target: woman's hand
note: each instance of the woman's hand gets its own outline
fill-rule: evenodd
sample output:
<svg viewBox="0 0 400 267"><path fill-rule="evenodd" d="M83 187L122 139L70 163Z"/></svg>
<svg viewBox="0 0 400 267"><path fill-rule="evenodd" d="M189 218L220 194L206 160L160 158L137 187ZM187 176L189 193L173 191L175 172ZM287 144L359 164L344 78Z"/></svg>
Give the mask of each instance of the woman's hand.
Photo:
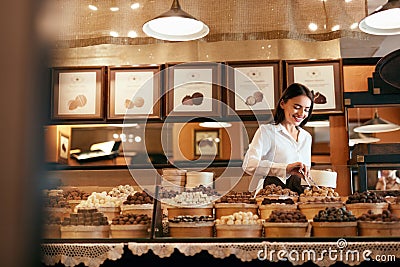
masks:
<svg viewBox="0 0 400 267"><path fill-rule="evenodd" d="M293 162L295 163L288 164L286 168L286 173L289 175L294 175L299 176L301 170L304 174L304 176L308 177L310 174L310 170L308 166L301 162Z"/></svg>

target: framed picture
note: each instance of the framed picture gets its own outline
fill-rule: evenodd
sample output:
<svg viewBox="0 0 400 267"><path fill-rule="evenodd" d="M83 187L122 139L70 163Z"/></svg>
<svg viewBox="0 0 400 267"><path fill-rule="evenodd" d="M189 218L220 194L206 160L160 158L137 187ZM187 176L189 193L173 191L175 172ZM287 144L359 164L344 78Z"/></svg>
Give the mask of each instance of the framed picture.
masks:
<svg viewBox="0 0 400 267"><path fill-rule="evenodd" d="M221 116L220 98L221 84L221 65L217 63L203 62L199 63L170 64L166 65L167 78L166 95L166 101L167 115L170 116L211 117Z"/></svg>
<svg viewBox="0 0 400 267"><path fill-rule="evenodd" d="M68 162L69 155L70 151L70 140L69 136L65 135L60 132L59 135L58 155L58 162L60 163L67 164Z"/></svg>
<svg viewBox="0 0 400 267"><path fill-rule="evenodd" d="M72 119L103 119L103 103L105 67L75 67L73 68L63 67L52 68L52 119L58 120Z"/></svg>
<svg viewBox="0 0 400 267"><path fill-rule="evenodd" d="M227 103L229 107L228 111L228 115L243 115L266 114L271 112L279 99L279 90L281 82L281 73L282 65L281 61L256 61L252 62L226 62L227 84Z"/></svg>
<svg viewBox="0 0 400 267"><path fill-rule="evenodd" d="M108 106L107 119L128 119L143 118L160 119L161 117L160 99L161 95L160 82L160 66L142 66L134 67L129 66L125 67L109 67L108 70L109 85L108 90Z"/></svg>
<svg viewBox="0 0 400 267"><path fill-rule="evenodd" d="M302 61L286 61L287 79L287 84L289 85L294 82L304 84L314 92L314 107L313 114L340 114L344 112L343 95L342 62L339 58L336 60L324 60Z"/></svg>
<svg viewBox="0 0 400 267"><path fill-rule="evenodd" d="M220 139L219 130L195 130L194 133L194 152L195 156L208 156L219 157L220 153Z"/></svg>

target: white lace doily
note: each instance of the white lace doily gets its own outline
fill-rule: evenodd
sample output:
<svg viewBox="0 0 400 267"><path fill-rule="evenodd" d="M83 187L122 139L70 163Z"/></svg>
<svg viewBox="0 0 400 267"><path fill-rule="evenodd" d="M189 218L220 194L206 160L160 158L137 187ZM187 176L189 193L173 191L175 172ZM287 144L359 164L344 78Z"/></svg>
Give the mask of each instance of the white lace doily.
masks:
<svg viewBox="0 0 400 267"><path fill-rule="evenodd" d="M171 256L175 249L186 256L194 256L202 251L206 251L214 257L222 259L233 255L244 262L256 260L276 262L281 261L289 261L294 265L299 265L311 260L317 265L322 267L332 265L337 262L342 262L352 266L368 260L385 262L394 261L400 257L400 242L347 242L344 238L334 242L235 242L231 243L227 242L211 243L174 243L170 242L160 243L140 243L130 242L126 245L134 255L140 256L147 253L152 250L154 254L162 258ZM81 244L83 243L61 244L42 244L42 261L47 265L54 265L59 262L67 266L73 266L83 263L87 266L92 267L99 267L106 259L115 260L121 258L123 252L124 244L106 243L99 243Z"/></svg>
<svg viewBox="0 0 400 267"><path fill-rule="evenodd" d="M41 246L42 260L44 264L49 265L54 265L60 262L66 266L75 266L82 263L90 267L97 267L101 265L106 259L112 260L116 260L122 257L124 245L123 243L118 244L106 243L100 243L84 244L76 243L60 244L42 244Z"/></svg>
<svg viewBox="0 0 400 267"><path fill-rule="evenodd" d="M142 255L152 250L154 254L162 258L171 256L175 249L186 256L192 256L204 250L214 257L222 259L234 255L243 262L255 260L276 262L281 261L289 261L294 265L300 265L310 260L319 266L330 266L337 262L342 262L352 266L368 260L385 262L394 261L400 257L400 242L348 242L344 239L340 239L336 242L260 242L254 243L250 242L236 243L230 243L226 242L222 243L128 243L128 247L134 255Z"/></svg>

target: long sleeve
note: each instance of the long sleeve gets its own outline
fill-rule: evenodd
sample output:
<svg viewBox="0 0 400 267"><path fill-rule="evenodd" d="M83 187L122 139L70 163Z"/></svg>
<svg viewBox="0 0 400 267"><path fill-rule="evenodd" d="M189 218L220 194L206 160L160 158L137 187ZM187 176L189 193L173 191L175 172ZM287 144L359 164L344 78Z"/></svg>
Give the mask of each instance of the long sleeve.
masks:
<svg viewBox="0 0 400 267"><path fill-rule="evenodd" d="M243 161L242 168L247 173L254 176L275 176L281 179L285 183L289 175L286 174L286 169L288 164L299 161L309 166L311 165L311 146L312 140L311 135L301 128L298 139L298 142L293 139L282 125L266 124L268 125L261 125L254 136Z"/></svg>
<svg viewBox="0 0 400 267"><path fill-rule="evenodd" d="M274 154L275 148L275 137L267 128L260 127L256 132L245 156L242 167L245 172L251 175L261 176L265 176L269 175L276 176L282 178L286 178L286 163L280 163L272 161L273 157L269 157L268 155Z"/></svg>

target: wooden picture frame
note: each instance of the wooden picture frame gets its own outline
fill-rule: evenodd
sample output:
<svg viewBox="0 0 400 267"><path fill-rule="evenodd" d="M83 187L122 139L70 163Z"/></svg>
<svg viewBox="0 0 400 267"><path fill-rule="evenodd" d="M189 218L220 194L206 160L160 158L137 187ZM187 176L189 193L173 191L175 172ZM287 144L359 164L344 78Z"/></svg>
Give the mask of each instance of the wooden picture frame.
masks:
<svg viewBox="0 0 400 267"><path fill-rule="evenodd" d="M226 62L227 94L227 103L229 107L227 114L230 115L240 115L270 114L275 107L279 99L281 84L282 62L279 60L273 60L269 61L252 61L230 62Z"/></svg>
<svg viewBox="0 0 400 267"><path fill-rule="evenodd" d="M105 71L105 67L54 67L52 70L52 83L51 118L55 120L104 119L104 97Z"/></svg>
<svg viewBox="0 0 400 267"><path fill-rule="evenodd" d="M221 64L208 62L197 62L193 63L188 63L176 64L170 63L166 64L166 73L167 77L166 82L166 112L167 116L180 117L218 117L222 116L221 111Z"/></svg>
<svg viewBox="0 0 400 267"><path fill-rule="evenodd" d="M107 119L161 119L161 103L160 70L161 66L148 65L144 66L108 67L108 98Z"/></svg>
<svg viewBox="0 0 400 267"><path fill-rule="evenodd" d="M197 157L205 156L208 157L219 157L220 155L220 145L221 143L220 134L219 130L194 130L194 155Z"/></svg>
<svg viewBox="0 0 400 267"><path fill-rule="evenodd" d="M314 92L314 107L313 114L344 114L343 87L342 59L322 59L320 60L309 60L305 61L297 60L290 60L286 61L286 70L287 78L286 76L287 85L294 83L302 83Z"/></svg>

